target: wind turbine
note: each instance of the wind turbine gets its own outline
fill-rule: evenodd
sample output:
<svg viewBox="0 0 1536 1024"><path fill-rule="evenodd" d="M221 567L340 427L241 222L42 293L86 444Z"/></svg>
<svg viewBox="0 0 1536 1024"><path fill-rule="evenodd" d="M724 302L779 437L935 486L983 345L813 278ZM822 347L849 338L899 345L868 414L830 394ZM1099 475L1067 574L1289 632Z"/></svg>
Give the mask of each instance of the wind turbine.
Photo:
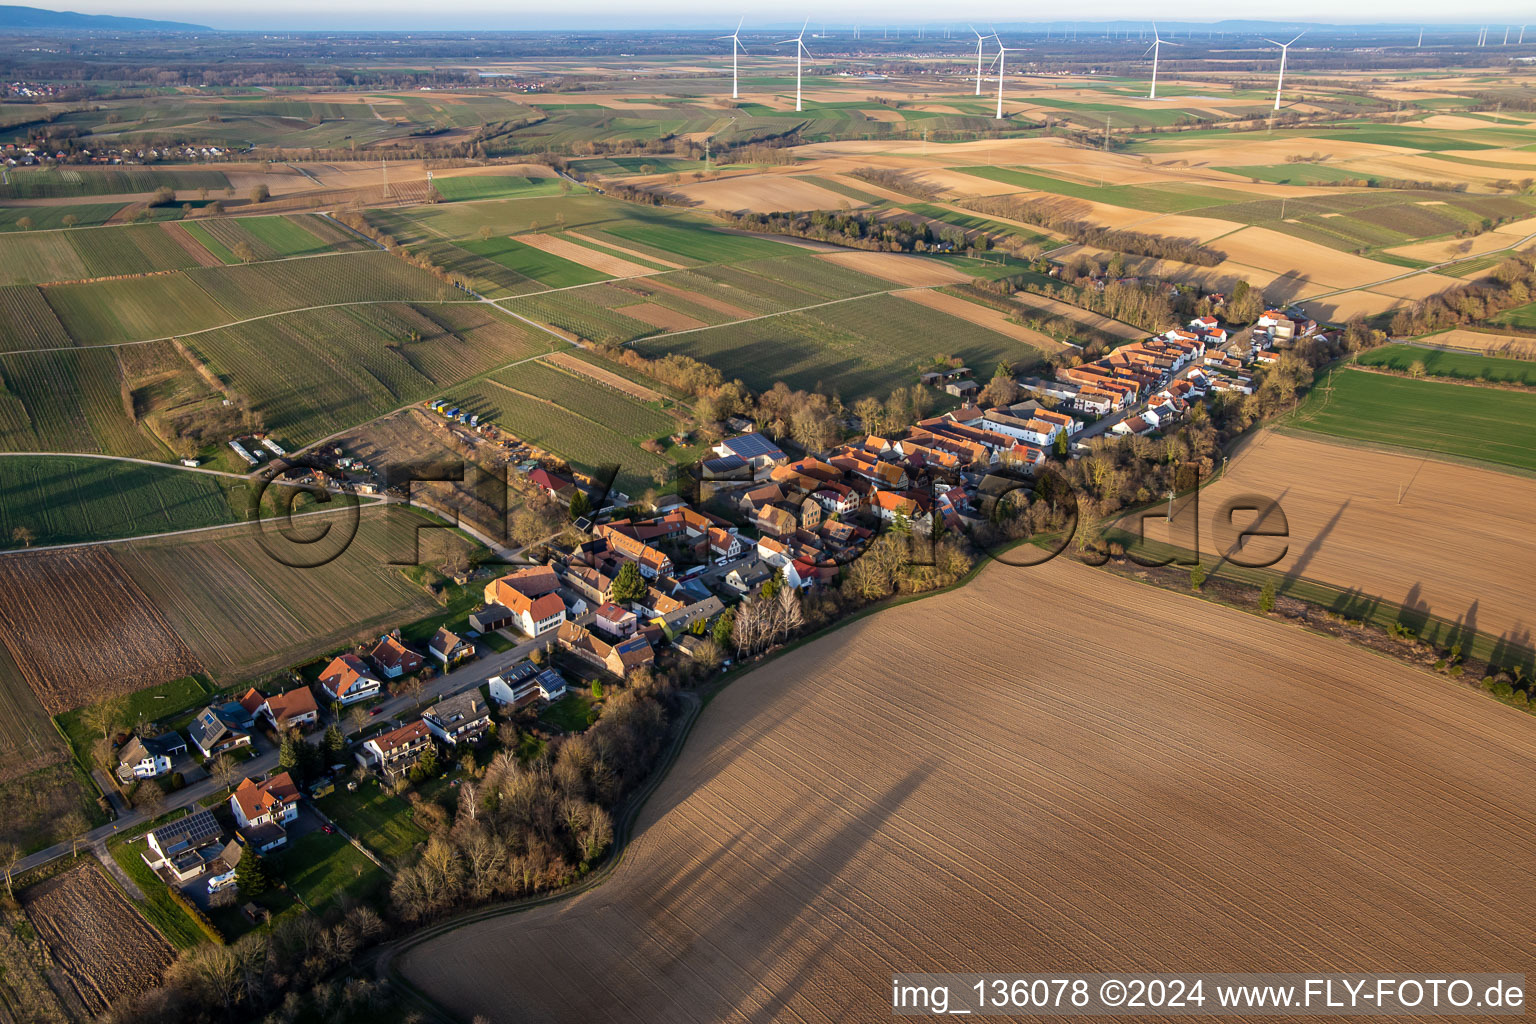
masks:
<svg viewBox="0 0 1536 1024"><path fill-rule="evenodd" d="M1282 52L1280 61L1279 74L1277 81L1277 91L1273 110L1278 111L1280 107L1283 79L1289 47L1299 40L1305 33L1304 31L1285 44L1274 40L1265 38L1265 41L1280 47Z"/></svg>
<svg viewBox="0 0 1536 1024"><path fill-rule="evenodd" d="M1149 93L1149 99L1156 99L1156 83L1157 71L1160 53L1160 46L1164 44L1173 45L1178 45L1161 39L1156 26L1154 22L1153 26L1154 34L1154 43L1147 49L1154 57L1151 86Z"/></svg>
<svg viewBox="0 0 1536 1024"><path fill-rule="evenodd" d="M1005 54L1011 50L1017 51L1022 48L1008 48L1004 46L994 32L994 38L997 42L999 49L997 58L998 72L998 87L996 113L996 119L1001 120L1003 116L1003 88L1005 65Z"/></svg>
<svg viewBox="0 0 1536 1024"><path fill-rule="evenodd" d="M799 35L791 39L779 41L776 45L782 45L790 43L796 44L796 61L797 65L796 72L797 85L796 90L796 105L795 110L798 112L802 111L801 76L802 70L802 56L809 52L802 41L808 22L807 18Z"/></svg>
<svg viewBox="0 0 1536 1024"><path fill-rule="evenodd" d="M984 41L987 37L976 31L972 24L971 29L976 36L978 49L977 54L976 96L982 96L983 48ZM995 38L995 31L993 34Z"/></svg>
<svg viewBox="0 0 1536 1024"><path fill-rule="evenodd" d="M740 28L744 22L744 15L738 22L738 28L732 34L715 38L719 40L730 39L733 43L733 84L732 99L739 99L738 80L738 54L746 52L744 46L741 45L739 37Z"/></svg>

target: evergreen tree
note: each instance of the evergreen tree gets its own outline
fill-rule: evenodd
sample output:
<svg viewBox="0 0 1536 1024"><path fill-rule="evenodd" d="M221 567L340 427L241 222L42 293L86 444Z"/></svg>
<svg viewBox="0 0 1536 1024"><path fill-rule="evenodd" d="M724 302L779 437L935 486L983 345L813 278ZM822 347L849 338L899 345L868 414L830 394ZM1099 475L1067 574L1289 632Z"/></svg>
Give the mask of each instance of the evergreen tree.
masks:
<svg viewBox="0 0 1536 1024"><path fill-rule="evenodd" d="M569 516L572 521L591 514L591 504L586 494L578 489L571 499L569 507Z"/></svg>
<svg viewBox="0 0 1536 1024"><path fill-rule="evenodd" d="M329 756L333 760L341 756L345 748L345 738L340 728L334 723L326 729L324 736L324 748Z"/></svg>
<svg viewBox="0 0 1536 1024"><path fill-rule="evenodd" d="M269 886L269 882L262 859L253 851L247 848L243 852L236 869L236 884L241 898L250 898L262 894Z"/></svg>
<svg viewBox="0 0 1536 1024"><path fill-rule="evenodd" d="M733 609L728 609L719 615L715 621L712 631L712 639L723 650L729 650L734 629L735 613Z"/></svg>
<svg viewBox="0 0 1536 1024"><path fill-rule="evenodd" d="M300 759L300 753L297 742L291 733L283 737L279 751L278 766L281 771L292 771L298 766Z"/></svg>
<svg viewBox="0 0 1536 1024"><path fill-rule="evenodd" d="M610 589L610 599L616 603L623 603L640 599L646 595L649 589L640 572L637 563L627 560L621 568Z"/></svg>

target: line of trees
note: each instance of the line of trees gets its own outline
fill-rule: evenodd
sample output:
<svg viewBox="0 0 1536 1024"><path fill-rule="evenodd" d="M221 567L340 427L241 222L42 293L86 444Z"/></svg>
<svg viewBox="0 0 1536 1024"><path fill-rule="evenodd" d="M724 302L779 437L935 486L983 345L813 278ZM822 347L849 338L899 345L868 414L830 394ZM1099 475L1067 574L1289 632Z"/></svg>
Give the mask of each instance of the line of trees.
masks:
<svg viewBox="0 0 1536 1024"><path fill-rule="evenodd" d="M1081 244L1158 259L1165 259L1205 267L1215 266L1226 258L1226 254L1191 239L1174 238L1118 229L1105 228L1074 216L1070 208L1064 209L1059 199L1025 199L1004 195L963 200L960 205L979 212L1026 222L1064 235Z"/></svg>
<svg viewBox="0 0 1536 1024"><path fill-rule="evenodd" d="M1536 256L1530 250L1505 260L1496 266L1487 280L1452 287L1423 300L1410 309L1401 310L1391 319L1390 332L1394 337L1415 336L1460 325L1475 323L1530 302L1536 281Z"/></svg>
<svg viewBox="0 0 1536 1024"><path fill-rule="evenodd" d="M968 231L955 225L936 225L926 221L907 219L886 219L865 212L821 211L760 213L720 211L717 215L738 230L794 236L856 249L891 252L922 252L946 246L955 249L990 249L992 244L988 235L979 231Z"/></svg>

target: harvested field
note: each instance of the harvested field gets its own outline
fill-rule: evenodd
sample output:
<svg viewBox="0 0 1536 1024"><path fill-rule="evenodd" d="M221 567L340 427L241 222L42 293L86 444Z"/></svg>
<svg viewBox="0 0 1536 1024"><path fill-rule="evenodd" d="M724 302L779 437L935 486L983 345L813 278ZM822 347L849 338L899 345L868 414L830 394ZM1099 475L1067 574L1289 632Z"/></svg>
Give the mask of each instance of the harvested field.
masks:
<svg viewBox="0 0 1536 1024"><path fill-rule="evenodd" d="M1530 219L1503 226L1518 229L1509 233L1503 233L1499 230L1489 231L1468 239L1449 239L1437 241L1414 243L1384 250L1392 254L1436 263L1467 258L1507 248L1513 240L1509 235L1516 234L1519 238L1529 234L1536 226Z"/></svg>
<svg viewBox="0 0 1536 1024"><path fill-rule="evenodd" d="M517 235L517 241L564 259L614 277L626 277L641 276L656 273L652 268L616 257L565 239L539 233Z"/></svg>
<svg viewBox="0 0 1536 1024"><path fill-rule="evenodd" d="M642 402L659 402L664 400L664 396L657 392L620 375L565 352L555 352L546 357L546 361L564 369L602 384L619 391Z"/></svg>
<svg viewBox="0 0 1536 1024"><path fill-rule="evenodd" d="M1218 247L1226 253L1231 262L1274 272L1290 283L1296 295L1369 285L1403 274L1402 268L1383 264L1266 228L1248 227L1222 238ZM1454 279L1425 274L1394 283L1393 289L1415 280L1431 284L1430 291L1437 291L1458 284Z"/></svg>
<svg viewBox="0 0 1536 1024"><path fill-rule="evenodd" d="M1429 344L1469 350L1519 358L1536 359L1536 338L1523 336L1484 332L1457 328L1420 339Z"/></svg>
<svg viewBox="0 0 1536 1024"><path fill-rule="evenodd" d="M1536 502L1536 480L1477 468L1352 447L1270 431L1260 436L1231 461L1224 477L1199 493L1203 531L1226 500L1254 494L1278 501L1289 527L1287 554L1274 569L1408 607L1494 635L1528 636L1533 626L1529 581L1536 577L1536 539L1529 530L1530 510ZM1167 519L1147 520L1147 538L1167 541Z"/></svg>
<svg viewBox="0 0 1536 1024"><path fill-rule="evenodd" d="M20 899L30 921L49 949L55 969L51 977L65 1003L85 1010L85 1017L104 1013L114 1001L155 986L173 959L173 949L128 902L91 858L79 865L21 892Z"/></svg>
<svg viewBox="0 0 1536 1024"><path fill-rule="evenodd" d="M0 558L0 637L44 708L55 714L192 673L201 668L195 657L140 589L101 548L91 547L49 552L13 553ZM89 613L88 628L81 616Z"/></svg>
<svg viewBox="0 0 1536 1024"><path fill-rule="evenodd" d="M574 231L566 231L568 236L597 246L601 246L637 260L643 260L672 269L685 269L684 265L660 258L656 256L640 252L632 248L620 245L608 239L600 239Z"/></svg>
<svg viewBox="0 0 1536 1024"><path fill-rule="evenodd" d="M667 331L686 330L707 326L704 322L679 311L652 302L644 302L615 308L616 312Z"/></svg>
<svg viewBox="0 0 1536 1024"><path fill-rule="evenodd" d="M672 187L668 189L697 203L704 208L737 212L772 212L788 210L846 210L864 205L850 198L810 182L783 174L730 177Z"/></svg>
<svg viewBox="0 0 1536 1024"><path fill-rule="evenodd" d="M939 261L893 253L842 251L821 256L822 260L903 286L918 288L970 281L970 275Z"/></svg>
<svg viewBox="0 0 1536 1024"><path fill-rule="evenodd" d="M1034 571L994 565L964 589L868 617L741 678L708 705L679 759L640 815L634 840L611 878L574 899L467 925L404 951L397 962L408 978L460 1017L510 1021L888 1021L891 972L978 970L982 964L1045 964L1069 972L1126 962L1146 971L1406 970L1453 961L1468 970L1507 969L1510 953L1536 945L1536 876L1508 871L1491 885L1482 866L1533 862L1536 791L1515 783L1536 752L1528 717L1465 688L1329 639L1059 560ZM892 673L891 665L942 665L942 670Z"/></svg>
<svg viewBox="0 0 1536 1024"><path fill-rule="evenodd" d="M1055 339L1012 320L1003 312L935 289L917 288L893 293L898 297L956 317L1000 333L1046 353L1056 352L1068 348Z"/></svg>

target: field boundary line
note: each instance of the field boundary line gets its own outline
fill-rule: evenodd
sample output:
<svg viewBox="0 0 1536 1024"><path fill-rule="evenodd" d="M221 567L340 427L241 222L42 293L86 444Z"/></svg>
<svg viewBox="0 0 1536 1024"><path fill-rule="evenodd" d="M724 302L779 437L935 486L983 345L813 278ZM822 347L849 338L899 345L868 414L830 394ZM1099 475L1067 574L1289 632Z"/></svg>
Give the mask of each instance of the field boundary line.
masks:
<svg viewBox="0 0 1536 1024"><path fill-rule="evenodd" d="M324 309L358 306L372 306L398 304L407 305L413 304L432 305L488 303L492 301L482 297L469 299L415 299L359 300L314 305L267 313L196 330L153 338L122 342L33 349L25 349L0 352L0 357L18 354L28 354L77 351L92 349L108 349L151 344L196 336L267 319Z"/></svg>
<svg viewBox="0 0 1536 1024"><path fill-rule="evenodd" d="M80 548L113 545L247 527L256 527L261 520L249 520L237 522L150 534L142 534L126 537L82 541L51 545L37 545L27 548L15 548L0 550L0 558L36 552L50 552ZM309 517L344 513L346 509L337 508L311 511L283 517L289 521ZM401 503L392 499L385 499L359 508L368 507L376 508Z"/></svg>

